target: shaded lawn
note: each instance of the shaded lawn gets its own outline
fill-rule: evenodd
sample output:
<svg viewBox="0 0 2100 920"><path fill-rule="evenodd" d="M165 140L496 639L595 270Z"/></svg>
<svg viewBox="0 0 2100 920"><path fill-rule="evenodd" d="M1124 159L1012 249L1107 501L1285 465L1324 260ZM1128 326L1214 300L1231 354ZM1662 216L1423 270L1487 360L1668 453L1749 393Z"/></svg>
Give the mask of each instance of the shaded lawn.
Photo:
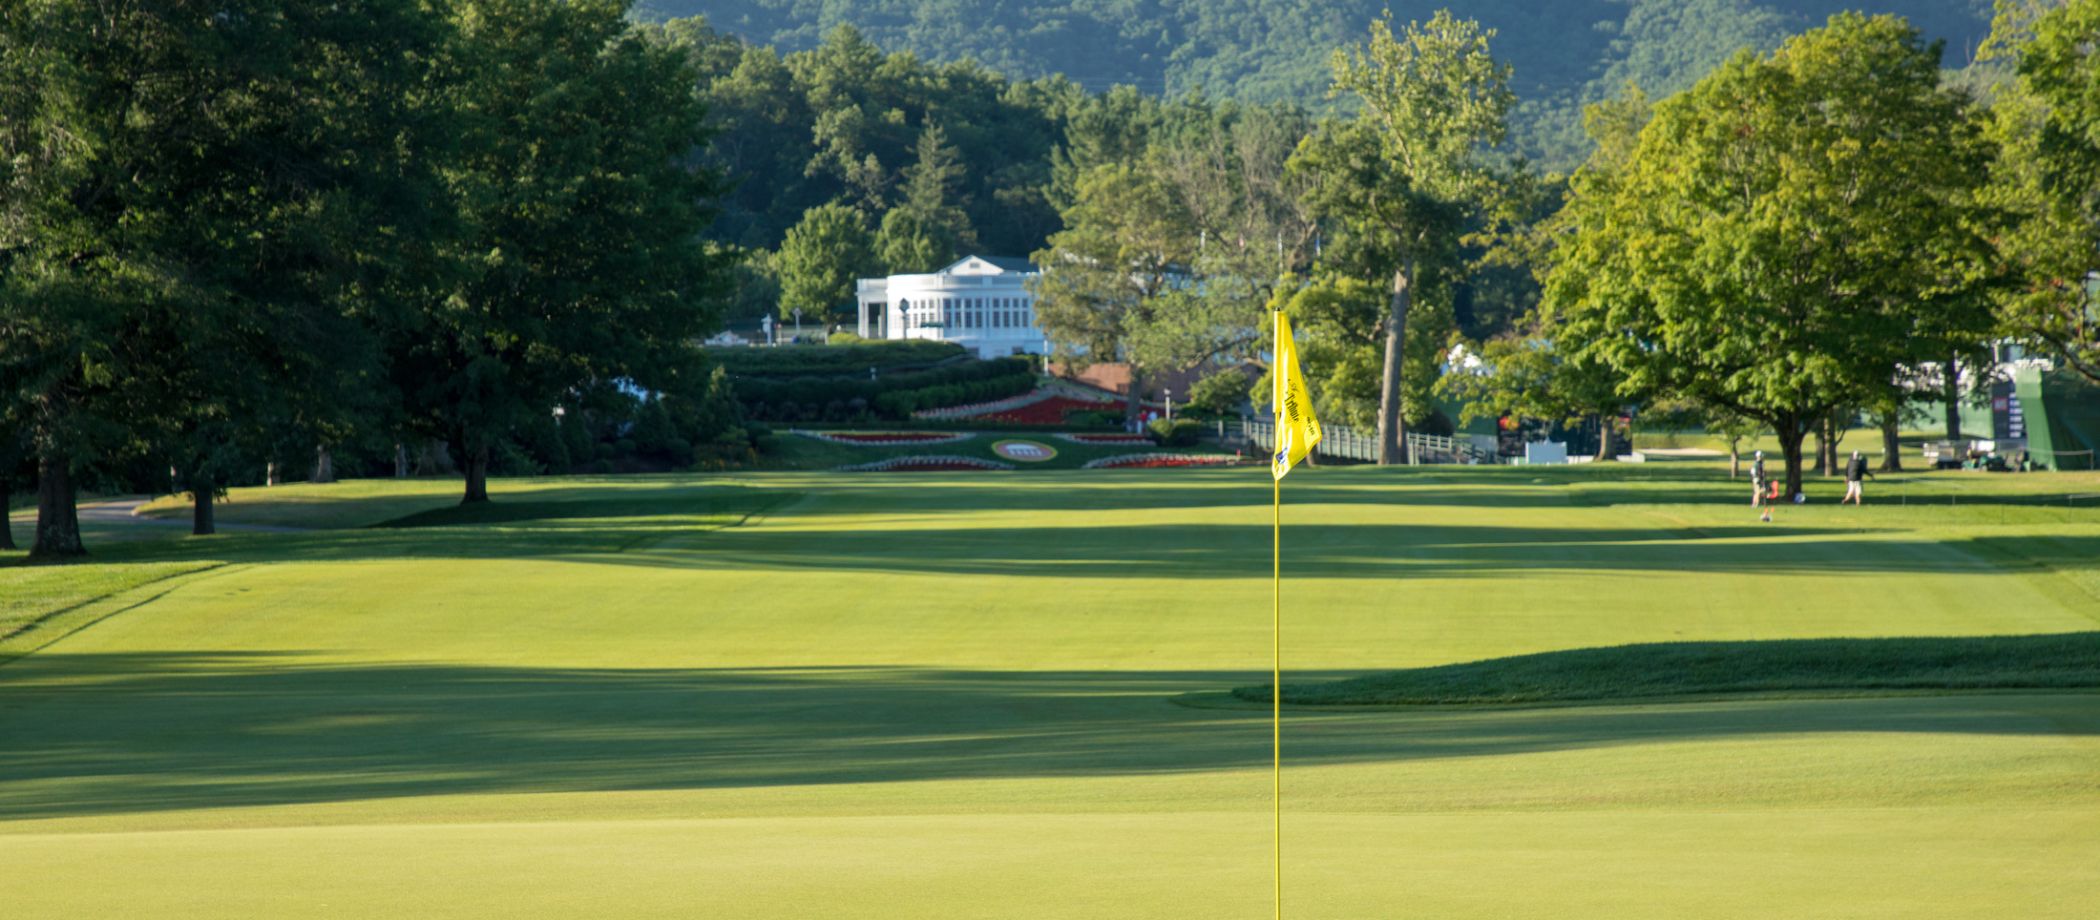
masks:
<svg viewBox="0 0 2100 920"><path fill-rule="evenodd" d="M1267 713L1171 705L1174 696L1248 683L1267 659L1267 483L1260 470L498 481L493 505L452 510L457 483L358 484L337 494L237 495L244 509L358 529L192 539L170 534L104 547L81 569L236 560L145 602L0 669L0 854L30 880L10 903L31 916L105 916L143 902L170 916L617 916L1128 917L1236 915L1266 909ZM1438 916L2047 916L2047 905L2090 903L2100 693L1759 700L1527 709L1323 710L1286 716L1288 866L1307 916L1383 916L1401 902ZM2094 512L2028 501L2068 482L1921 478L1916 488L1958 490L1964 505L1798 509L1758 526L1726 481L1700 470L1320 470L1287 481L1292 680L1338 680L1393 666L1657 639L2088 631L2095 598L2071 578L2093 566ZM2057 888L2001 884L2016 864Z"/></svg>
<svg viewBox="0 0 2100 920"><path fill-rule="evenodd" d="M893 668L585 669L417 664L350 666L305 663L314 656L294 654L42 654L0 669L0 693L19 711L4 722L17 743L0 750L0 821L146 811L354 801L430 795L770 787L1028 778L1193 774L1258 768L1267 763L1266 713L1165 706L1168 697L1232 679L1225 672L1003 671ZM1864 701L1765 700L1724 705L1489 713L1478 717L1412 722L1398 735L1377 715L1291 714L1290 755L1293 766L1399 764L1791 734L1908 733L1959 735L2100 734L2100 702L2043 704L2058 722L2004 716L2035 704L1976 696L1923 705Z"/></svg>
<svg viewBox="0 0 2100 920"><path fill-rule="evenodd" d="M2100 632L2040 635L1940 638L1813 639L1738 642L1662 643L1561 651L1390 672L1323 684L1286 684L1283 699L1287 704L1320 706L1498 704L1592 701L1734 694L1914 690L2100 689ZM1272 700L1269 684L1233 689L1232 696L1255 703Z"/></svg>

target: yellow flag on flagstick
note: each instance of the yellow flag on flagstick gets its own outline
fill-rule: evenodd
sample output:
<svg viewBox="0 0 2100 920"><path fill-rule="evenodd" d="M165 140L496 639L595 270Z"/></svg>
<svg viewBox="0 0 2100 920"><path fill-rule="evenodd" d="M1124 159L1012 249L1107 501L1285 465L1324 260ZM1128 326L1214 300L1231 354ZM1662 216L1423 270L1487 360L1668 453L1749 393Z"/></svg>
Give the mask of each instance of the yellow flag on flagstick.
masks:
<svg viewBox="0 0 2100 920"><path fill-rule="evenodd" d="M1275 479L1281 479L1321 441L1321 428L1313 413L1310 396L1304 381L1287 317L1283 311L1275 311L1275 360L1272 366L1273 398L1275 421L1275 449L1272 461L1272 473Z"/></svg>
<svg viewBox="0 0 2100 920"><path fill-rule="evenodd" d="M1286 314L1276 311L1272 402L1275 418L1274 453L1272 459L1272 685L1272 866L1274 875L1275 917L1279 920L1283 917L1281 773L1281 481L1298 461L1303 460L1321 440L1321 428L1315 419Z"/></svg>

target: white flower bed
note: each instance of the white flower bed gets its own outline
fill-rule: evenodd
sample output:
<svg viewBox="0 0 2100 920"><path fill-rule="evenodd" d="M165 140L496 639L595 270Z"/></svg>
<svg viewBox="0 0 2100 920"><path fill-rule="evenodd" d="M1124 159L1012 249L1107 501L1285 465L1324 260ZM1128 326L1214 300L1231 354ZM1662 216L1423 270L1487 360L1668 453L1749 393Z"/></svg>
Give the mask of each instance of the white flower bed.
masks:
<svg viewBox="0 0 2100 920"><path fill-rule="evenodd" d="M864 447L925 446L953 443L968 440L976 436L974 432L830 432L801 429L790 429L791 433L830 443ZM856 434L910 435L910 439L882 440L862 440L849 437Z"/></svg>
<svg viewBox="0 0 2100 920"><path fill-rule="evenodd" d="M1147 452L1111 456L1083 463L1082 469L1141 467L1154 464L1180 466L1232 465L1240 461L1235 456L1218 454L1187 454L1156 452Z"/></svg>
<svg viewBox="0 0 2100 920"><path fill-rule="evenodd" d="M1005 411L1042 401L1059 394L1040 388L1024 394L999 400L982 403L915 411L913 417L925 419L946 419L965 418Z"/></svg>
<svg viewBox="0 0 2100 920"><path fill-rule="evenodd" d="M1011 464L957 455L914 455L892 458L870 463L837 467L836 472L885 472L907 467L926 465L959 466L987 470L1013 470L1017 468Z"/></svg>

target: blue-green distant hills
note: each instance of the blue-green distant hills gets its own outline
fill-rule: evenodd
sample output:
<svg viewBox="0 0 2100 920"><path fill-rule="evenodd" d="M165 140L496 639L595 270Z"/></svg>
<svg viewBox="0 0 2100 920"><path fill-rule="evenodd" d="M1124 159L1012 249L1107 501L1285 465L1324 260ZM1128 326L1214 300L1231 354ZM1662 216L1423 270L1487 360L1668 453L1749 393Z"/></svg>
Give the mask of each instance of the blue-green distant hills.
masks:
<svg viewBox="0 0 2100 920"><path fill-rule="evenodd" d="M1020 79L1061 74L1094 90L1128 83L1150 92L1325 104L1330 51L1361 36L1367 23L1389 4L1397 20L1424 19L1443 6L1498 30L1494 52L1515 67L1515 88L1524 102L1514 130L1516 148L1552 167L1572 164L1586 148L1579 128L1579 104L1610 94L1630 80L1657 95L1682 89L1741 46L1768 48L1785 36L1820 24L1835 11L1854 8L1905 15L1930 37L1947 41L1946 65L1961 68L1989 31L1990 0L1868 0L1864 5L1828 0L1406 0L1388 4L1380 0L641 0L642 14L651 18L705 15L715 27L786 52L810 47L839 24L852 24L884 49L909 51L933 60L972 58Z"/></svg>

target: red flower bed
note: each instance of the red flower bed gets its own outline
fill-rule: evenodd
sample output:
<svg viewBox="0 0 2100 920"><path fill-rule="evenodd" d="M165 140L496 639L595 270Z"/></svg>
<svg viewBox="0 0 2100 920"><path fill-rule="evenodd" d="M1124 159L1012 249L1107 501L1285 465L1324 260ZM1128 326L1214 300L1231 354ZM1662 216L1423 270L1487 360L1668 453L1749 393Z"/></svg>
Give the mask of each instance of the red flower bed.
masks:
<svg viewBox="0 0 2100 920"><path fill-rule="evenodd" d="M1104 458L1085 463L1083 469L1134 469L1231 465L1237 462L1237 457L1219 454L1182 454L1149 453L1123 455Z"/></svg>
<svg viewBox="0 0 2100 920"><path fill-rule="evenodd" d="M1136 468L1161 468L1220 465L1217 461L1197 460L1186 458L1152 458L1148 459L1117 464L1105 468L1131 469Z"/></svg>
<svg viewBox="0 0 2100 920"><path fill-rule="evenodd" d="M1054 396L1018 407L977 417L1012 424L1051 425L1064 423L1066 414L1083 411L1111 411L1117 406L1114 402L1084 400L1061 395Z"/></svg>

